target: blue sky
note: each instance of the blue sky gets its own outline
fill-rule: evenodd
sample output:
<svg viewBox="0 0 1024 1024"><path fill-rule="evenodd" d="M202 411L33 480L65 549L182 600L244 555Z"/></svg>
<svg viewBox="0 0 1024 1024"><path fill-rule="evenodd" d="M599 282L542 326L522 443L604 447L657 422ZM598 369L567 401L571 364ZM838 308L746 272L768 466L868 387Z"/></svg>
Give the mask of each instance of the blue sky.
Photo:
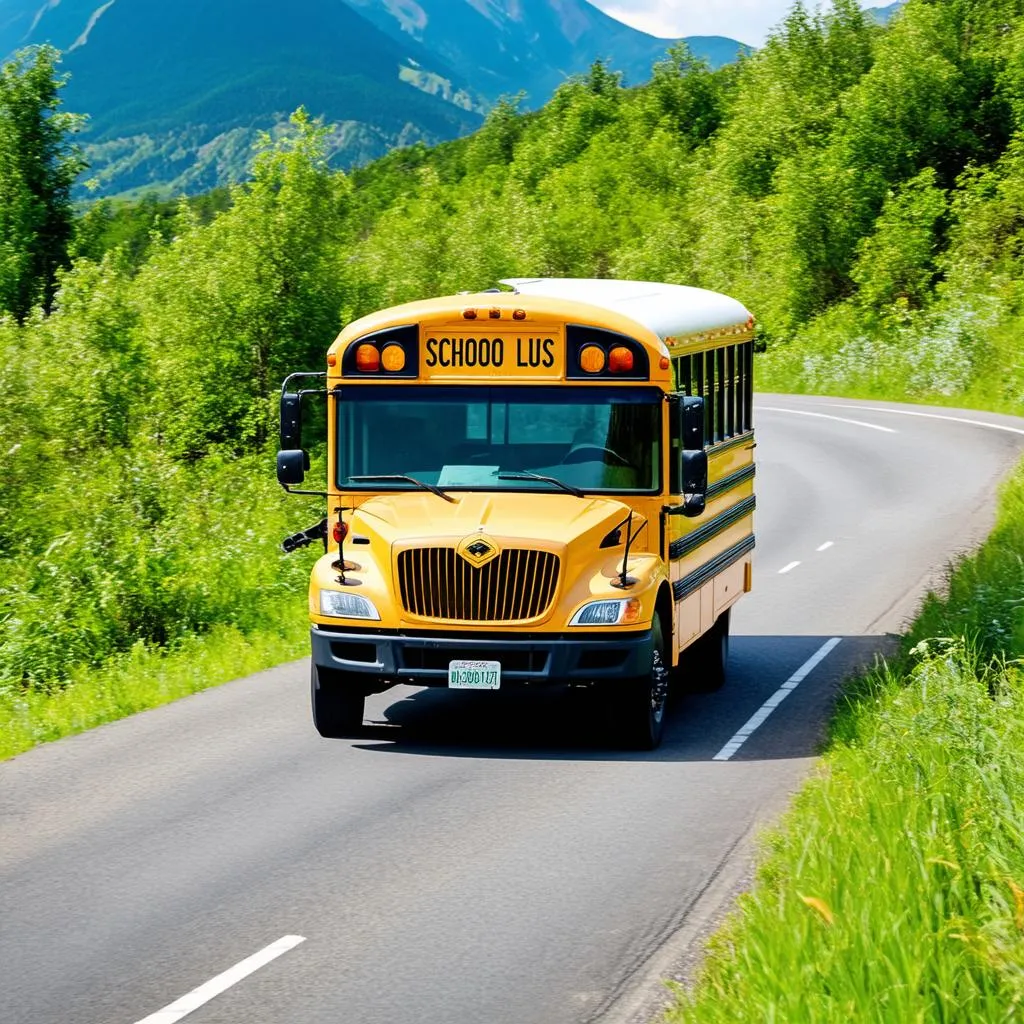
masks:
<svg viewBox="0 0 1024 1024"><path fill-rule="evenodd" d="M792 5L792 0L589 0L593 5L630 25L656 35L671 38L696 35L724 35L758 47L763 43L770 28L779 23ZM891 0L861 0L861 7L885 6ZM809 0L808 7L814 7L814 0Z"/></svg>

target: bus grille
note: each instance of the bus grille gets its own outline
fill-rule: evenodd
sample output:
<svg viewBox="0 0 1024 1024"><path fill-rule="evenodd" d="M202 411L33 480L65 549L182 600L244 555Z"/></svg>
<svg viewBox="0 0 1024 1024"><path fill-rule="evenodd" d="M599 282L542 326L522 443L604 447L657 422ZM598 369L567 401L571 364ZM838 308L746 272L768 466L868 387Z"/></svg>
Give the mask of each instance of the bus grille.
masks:
<svg viewBox="0 0 1024 1024"><path fill-rule="evenodd" d="M475 568L452 548L424 548L401 551L398 556L398 574L403 604L407 612L419 617L471 622L521 621L538 618L549 608L555 598L560 568L559 557L546 551L519 549L503 550L498 557L480 568Z"/></svg>

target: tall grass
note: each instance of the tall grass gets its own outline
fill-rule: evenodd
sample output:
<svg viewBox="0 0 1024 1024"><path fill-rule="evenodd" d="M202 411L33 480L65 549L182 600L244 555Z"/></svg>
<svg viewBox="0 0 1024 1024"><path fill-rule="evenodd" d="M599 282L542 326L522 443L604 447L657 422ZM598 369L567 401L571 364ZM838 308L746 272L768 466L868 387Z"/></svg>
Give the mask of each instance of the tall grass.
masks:
<svg viewBox="0 0 1024 1024"><path fill-rule="evenodd" d="M997 1022L1024 1018L1024 699L1020 656L1024 649L1024 470L1020 468L1003 491L998 527L981 551L955 569L948 598L930 597L900 659L872 673L854 689L834 722L829 746L818 771L770 842L757 883L713 941L695 989L683 994L666 1019L673 1022L775 1021Z"/></svg>
<svg viewBox="0 0 1024 1024"><path fill-rule="evenodd" d="M235 627L218 625L206 633L187 638L168 649L138 643L129 651L112 657L100 668L75 667L69 680L57 687L0 685L0 761L38 744L70 735L192 694L304 655L308 650L308 624L302 599L281 607L279 629L267 627L247 634Z"/></svg>

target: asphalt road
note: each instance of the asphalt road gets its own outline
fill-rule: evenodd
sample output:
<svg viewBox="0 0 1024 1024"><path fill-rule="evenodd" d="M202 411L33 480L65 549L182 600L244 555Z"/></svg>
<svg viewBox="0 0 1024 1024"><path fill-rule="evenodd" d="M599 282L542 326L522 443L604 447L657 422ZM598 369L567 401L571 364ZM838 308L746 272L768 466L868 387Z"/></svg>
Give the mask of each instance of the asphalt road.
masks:
<svg viewBox="0 0 1024 1024"><path fill-rule="evenodd" d="M749 864L752 832L779 811L807 772L836 688L849 668L871 657L911 614L922 589L954 554L977 542L989 524L997 482L1024 450L1024 421L985 414L759 395L755 590L734 612L730 679L722 692L684 697L673 707L662 748L649 754L613 753L576 729L567 699L401 689L368 700L369 735L358 741L322 741L309 723L307 663L288 665L33 751L0 765L0 1022L170 1024L196 1003L188 1024L541 1024L641 1020L658 999L657 973L669 971L739 885ZM729 742L830 638L841 638L740 745ZM216 985L183 1004L176 1001L240 964ZM295 937L254 963L246 959L287 936Z"/></svg>

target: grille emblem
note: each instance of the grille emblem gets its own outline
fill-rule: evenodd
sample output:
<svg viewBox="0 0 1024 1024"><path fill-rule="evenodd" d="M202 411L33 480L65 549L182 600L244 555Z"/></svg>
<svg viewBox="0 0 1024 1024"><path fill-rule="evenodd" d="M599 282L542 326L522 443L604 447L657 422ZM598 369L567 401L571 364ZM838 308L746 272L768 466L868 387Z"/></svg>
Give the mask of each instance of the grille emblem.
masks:
<svg viewBox="0 0 1024 1024"><path fill-rule="evenodd" d="M461 542L457 549L459 555L473 567L479 569L499 556L500 552L497 544L489 538L477 533L468 537Z"/></svg>

